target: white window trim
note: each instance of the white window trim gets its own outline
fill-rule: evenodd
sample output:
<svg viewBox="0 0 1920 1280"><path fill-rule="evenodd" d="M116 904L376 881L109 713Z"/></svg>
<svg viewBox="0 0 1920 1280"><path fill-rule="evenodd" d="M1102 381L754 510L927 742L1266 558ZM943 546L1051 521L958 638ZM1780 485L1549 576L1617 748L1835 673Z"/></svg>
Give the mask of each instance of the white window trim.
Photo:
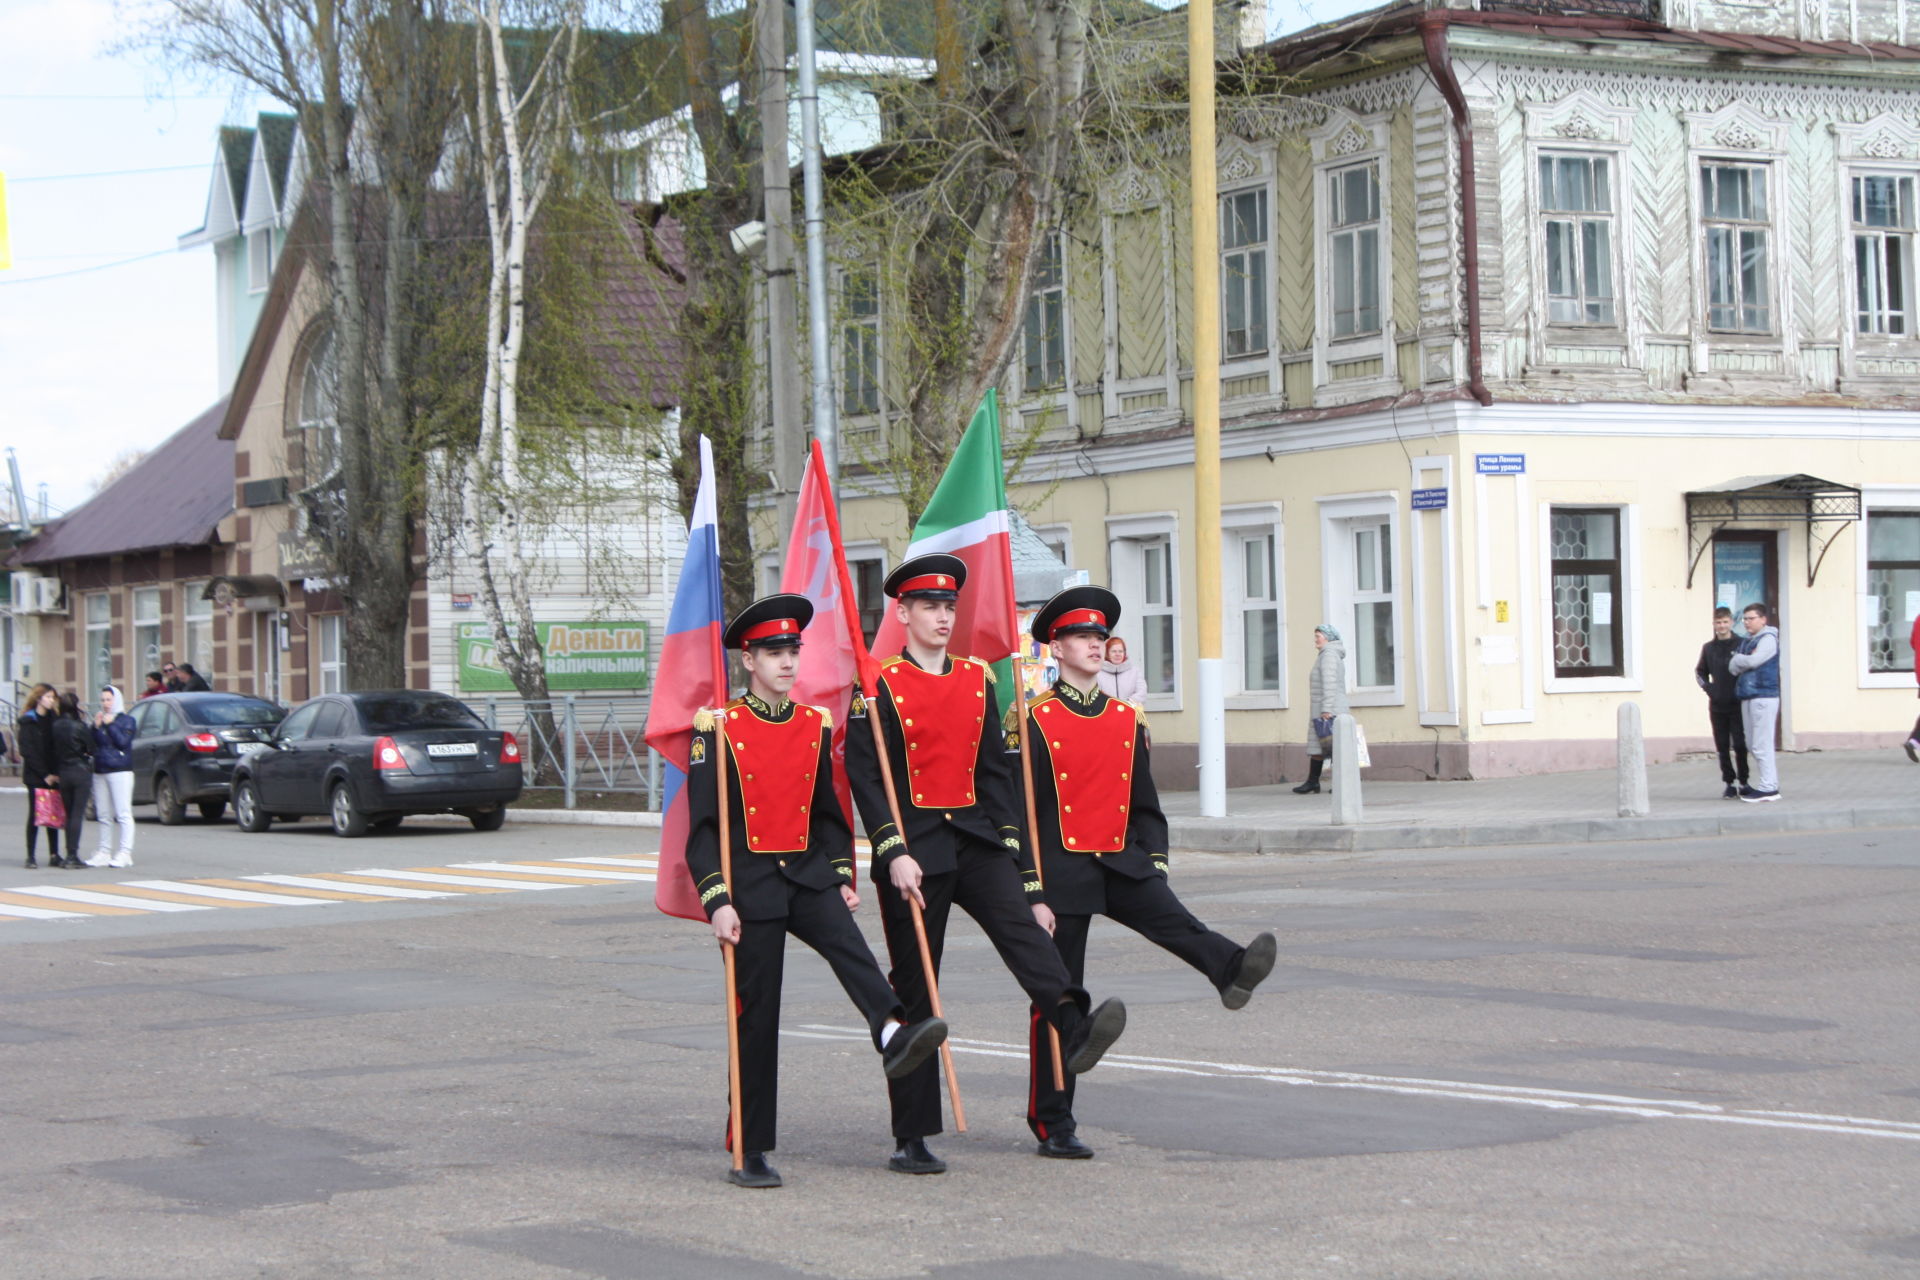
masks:
<svg viewBox="0 0 1920 1280"><path fill-rule="evenodd" d="M1525 177L1527 205L1533 224L1530 230L1529 258L1534 284L1531 294L1538 323L1529 326L1532 363L1548 365L1547 346L1624 344L1626 365L1639 369L1644 363L1644 338L1633 295L1634 274L1627 266L1635 253L1631 151L1635 110L1608 103L1583 90L1548 104L1531 104L1523 107L1527 137ZM1614 240L1612 250L1617 320L1613 325L1555 324L1544 319L1548 314L1543 202L1537 169L1542 154L1587 154L1611 161ZM1592 365L1582 370L1591 375Z"/></svg>
<svg viewBox="0 0 1920 1280"><path fill-rule="evenodd" d="M313 640L315 649L313 657L316 680L316 693L328 693L344 691L346 686L345 630L343 614L329 614L316 617ZM336 659L331 662L327 661L324 634L330 629L336 632ZM329 672L334 676L333 687L329 688L327 680Z"/></svg>
<svg viewBox="0 0 1920 1280"><path fill-rule="evenodd" d="M1059 385L1028 388L1025 384L1025 329L1027 305L1037 293L1038 289L1029 289L1023 296L1018 350L1011 364L1018 400L1036 407L1070 401L1073 393L1073 341L1070 258L1071 239L1064 226L1041 228L1041 236L1058 236L1060 248L1060 275L1062 380Z"/></svg>
<svg viewBox="0 0 1920 1280"><path fill-rule="evenodd" d="M1045 542L1059 541L1063 547L1062 559L1070 571L1075 569L1072 524L1064 522L1045 524L1035 524L1030 526L1035 534Z"/></svg>
<svg viewBox="0 0 1920 1280"><path fill-rule="evenodd" d="M1227 672L1225 707L1230 710L1286 709L1289 705L1289 645L1283 513L1280 503L1234 505L1222 509L1222 563L1226 624L1223 628L1223 646ZM1234 556L1239 535L1263 532L1272 533L1276 596L1272 606L1277 612L1278 684L1275 690L1248 691L1245 687L1244 614L1246 607L1243 569Z"/></svg>
<svg viewBox="0 0 1920 1280"><path fill-rule="evenodd" d="M1337 107L1329 109L1325 124L1307 134L1314 162L1312 170L1314 288L1315 308L1313 350L1314 403L1318 406L1353 403L1400 391L1393 303L1394 216L1388 115L1360 117ZM1366 163L1377 166L1380 239L1379 284L1380 332L1370 336L1335 340L1332 336L1332 285L1328 247L1331 230L1327 179L1330 172ZM1377 358L1383 363L1379 376L1331 382L1330 366Z"/></svg>
<svg viewBox="0 0 1920 1280"><path fill-rule="evenodd" d="M842 544L849 571L849 583L856 592L854 606L857 617L860 605L857 597L858 579L853 567L856 561L874 561L878 563L880 576L883 581L890 570L891 560L883 543L875 540L858 540ZM881 617L883 621L891 614L891 606L884 603L881 607ZM878 658L884 658L892 655L882 653L874 655Z"/></svg>
<svg viewBox="0 0 1920 1280"><path fill-rule="evenodd" d="M1275 143L1246 143L1236 139L1222 138L1217 166L1219 179L1216 195L1216 220L1228 198L1258 189L1266 195L1267 233L1264 243L1267 259L1266 278L1263 293L1266 318L1267 342L1265 351L1233 359L1224 353L1225 317L1225 258L1229 250L1220 246L1222 362L1219 376L1224 381L1267 373L1271 396L1279 396L1281 378L1278 287L1276 277L1276 248L1275 217L1279 204L1275 175Z"/></svg>
<svg viewBox="0 0 1920 1280"><path fill-rule="evenodd" d="M1859 358L1911 358L1920 344L1920 317L1916 317L1914 332L1902 338L1857 334L1855 324L1856 269L1852 252L1851 181L1856 175L1885 174L1914 178L1920 189L1920 129L1895 115L1881 114L1858 124L1832 124L1838 156L1837 179L1839 197L1835 214L1835 232L1844 258L1841 339L1841 373L1844 380L1898 379L1903 388L1911 382L1905 375L1872 372L1863 374L1858 367ZM1920 247L1920 231L1916 231L1916 247Z"/></svg>
<svg viewBox="0 0 1920 1280"><path fill-rule="evenodd" d="M838 416L845 422L859 424L863 430L871 424L884 425L889 416L886 389L886 333L887 311L880 272L876 264L870 271L866 266L836 268L833 273L833 296L837 305L832 331L833 340L830 359L833 367L833 392ZM875 313L870 319L875 338L876 366L874 370L879 407L875 413L850 414L846 410L846 371L844 357L844 335L854 323L865 323L868 318L855 319L847 305L847 279L870 274L875 287Z"/></svg>
<svg viewBox="0 0 1920 1280"><path fill-rule="evenodd" d="M1350 638L1347 671L1349 701L1352 706L1404 706L1407 664L1404 639L1407 595L1405 565L1407 559L1401 505L1402 497L1397 489L1315 497L1319 510L1321 546L1322 611L1326 619L1346 631L1350 630L1351 605L1350 568L1335 568L1328 555L1350 556L1350 544L1341 527L1346 520L1369 519L1388 522L1394 587L1391 593L1394 603L1392 636L1395 655L1395 682L1389 686L1357 686L1357 635Z"/></svg>
<svg viewBox="0 0 1920 1280"><path fill-rule="evenodd" d="M1141 706L1148 711L1181 711L1185 684L1181 589L1183 578L1178 514L1170 510L1107 518L1106 527L1108 542L1108 580L1126 608L1120 633L1126 636L1125 615L1138 619L1144 616L1132 584L1137 581L1141 558L1136 546L1139 542L1165 536L1171 565L1171 613L1175 620L1172 630L1174 686L1172 692L1144 693ZM1126 637L1129 651L1138 663L1145 663L1144 633L1136 631Z"/></svg>
<svg viewBox="0 0 1920 1280"><path fill-rule="evenodd" d="M1545 693L1604 693L1639 692L1645 689L1642 647L1642 586L1640 506L1632 502L1572 501L1541 501L1538 506L1537 537L1540 605L1537 637L1542 650L1542 688ZM1616 508L1620 511L1621 608L1623 676L1561 677L1554 672L1551 514L1554 507Z"/></svg>
<svg viewBox="0 0 1920 1280"><path fill-rule="evenodd" d="M90 687L81 691L82 704L91 706L100 686L113 680L111 591L95 591L82 594L80 601L80 620L83 638L81 677ZM97 648L95 640L96 633L104 637L108 654L105 671L96 675L94 664ZM105 603L105 618L97 623L92 620L92 604L96 599Z"/></svg>
<svg viewBox="0 0 1920 1280"><path fill-rule="evenodd" d="M270 225L255 228L245 233L243 249L246 259L247 291L250 296L263 293L268 289L272 276L274 253L273 230ZM265 243L265 271L256 273L256 258L254 247L256 243Z"/></svg>
<svg viewBox="0 0 1920 1280"><path fill-rule="evenodd" d="M1856 612L1855 616L1857 687L1861 689L1897 689L1907 691L1915 689L1915 677L1913 671L1871 672L1868 637L1871 596L1867 590L1868 550L1867 522L1875 507L1908 511L1920 510L1920 485L1862 486L1862 520L1855 539Z"/></svg>
<svg viewBox="0 0 1920 1280"><path fill-rule="evenodd" d="M156 652L160 646L160 636L164 623L164 588L157 586L132 588L130 600L128 681L143 680L148 662L153 661L155 670L159 665L159 652L151 659L140 649L140 635L143 628L151 628ZM151 618L143 618L141 608L142 602L150 602L153 609Z"/></svg>
<svg viewBox="0 0 1920 1280"><path fill-rule="evenodd" d="M193 664L200 675L211 683L214 679L211 655L214 651L214 603L201 597L211 579L193 579L182 584L181 624L174 659L176 663L183 661ZM191 637L193 625L205 622L208 631L209 649L208 666L203 668L199 659L192 654Z"/></svg>
<svg viewBox="0 0 1920 1280"><path fill-rule="evenodd" d="M1427 560L1425 511L1409 511L1411 529L1409 555L1414 640L1416 707L1420 726L1457 726L1460 722L1459 671L1459 611L1456 605L1456 538L1453 458L1446 456L1424 456L1411 459L1411 488L1446 488L1448 505L1439 511L1441 531L1441 602L1445 625L1441 639L1444 667L1444 703L1437 709L1429 710L1432 701L1425 659L1432 643L1427 624L1429 588L1424 570Z"/></svg>
<svg viewBox="0 0 1920 1280"><path fill-rule="evenodd" d="M1684 113L1688 131L1685 184L1690 237L1689 258L1693 280L1692 367L1696 375L1715 376L1710 351L1778 352L1782 358L1778 375L1758 374L1761 379L1798 376L1798 327L1794 316L1788 266L1793 257L1787 151L1788 123L1766 119L1741 102L1735 102L1713 113ZM1700 192L1702 166L1711 163L1764 166L1768 169L1769 285L1775 325L1771 335L1711 331L1708 327L1708 285L1704 210ZM1757 375L1744 371L1740 376L1749 382Z"/></svg>

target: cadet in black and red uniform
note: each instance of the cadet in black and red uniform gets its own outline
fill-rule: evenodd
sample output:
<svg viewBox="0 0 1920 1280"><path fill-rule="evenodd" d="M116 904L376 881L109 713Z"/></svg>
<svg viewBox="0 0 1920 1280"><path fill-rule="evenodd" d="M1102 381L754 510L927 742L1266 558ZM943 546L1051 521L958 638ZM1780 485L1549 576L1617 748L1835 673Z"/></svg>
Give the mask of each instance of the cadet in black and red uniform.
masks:
<svg viewBox="0 0 1920 1280"><path fill-rule="evenodd" d="M805 595L783 594L760 599L740 612L724 632L724 645L743 650L748 692L716 713L700 712L690 753L687 863L717 939L735 949L742 1094L743 1168L729 1175L739 1186L778 1187L782 1180L764 1156L775 1147L778 1031L785 938L790 933L822 955L867 1021L889 1078L911 1073L947 1036L944 1022L925 1017L911 1023L850 913L860 902L852 886L852 835L831 782L831 717L823 709L793 703L788 696L799 667L800 635L814 611ZM731 891L721 872L715 753L726 749Z"/></svg>
<svg viewBox="0 0 1920 1280"><path fill-rule="evenodd" d="M1061 591L1036 613L1030 630L1034 638L1050 645L1061 674L1052 689L1029 702L1026 730L1045 900L1055 916L1053 939L1074 982L1083 982L1090 917L1103 913L1171 952L1207 976L1228 1009L1240 1009L1275 963L1275 938L1264 931L1244 948L1204 925L1185 908L1167 884L1168 829L1151 775L1147 723L1137 706L1108 696L1097 684L1108 635L1120 616L1119 599L1103 587L1083 586ZM1047 1031L1036 1011L1031 1021L1029 1122L1044 1157L1089 1159L1094 1153L1075 1133L1072 1077L1054 1089ZM1017 708L1007 715L1005 743L1014 777L1021 775Z"/></svg>
<svg viewBox="0 0 1920 1280"><path fill-rule="evenodd" d="M1052 920L1029 873L1016 813L1017 791L1000 748L999 713L987 664L975 658L950 658L946 651L967 566L955 556L934 553L903 562L884 585L908 634L904 653L885 660L874 706L855 693L845 743L847 775L873 848L872 873L892 963L889 976L911 1019L928 1017L931 1004L908 899L922 903L929 947L937 976L949 912L956 904L974 918L1032 1001L1061 1035L1065 1068L1076 1073L1090 1069L1125 1028L1125 1007L1116 999L1095 1008L1069 973L1047 932ZM890 1081L895 1149L888 1168L908 1174L941 1174L947 1166L928 1150L924 1138L942 1131L938 1064L928 1060L917 1071ZM867 716L880 717L905 832L894 825Z"/></svg>

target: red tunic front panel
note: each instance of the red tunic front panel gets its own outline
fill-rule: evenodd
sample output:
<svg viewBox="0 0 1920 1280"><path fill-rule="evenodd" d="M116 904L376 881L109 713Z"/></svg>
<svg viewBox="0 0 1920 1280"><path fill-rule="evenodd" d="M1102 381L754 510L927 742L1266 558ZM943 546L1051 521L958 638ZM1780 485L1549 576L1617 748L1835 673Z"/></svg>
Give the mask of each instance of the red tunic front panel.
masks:
<svg viewBox="0 0 1920 1280"><path fill-rule="evenodd" d="M1108 697L1098 715L1079 715L1056 697L1041 702L1032 709L1033 730L1044 737L1053 771L1061 835L1066 852L1091 853L1118 852L1126 847L1138 719L1132 706Z"/></svg>
<svg viewBox="0 0 1920 1280"><path fill-rule="evenodd" d="M987 665L968 659L954 658L951 670L945 675L928 672L908 661L898 659L886 665L882 678L901 722L909 770L907 795L916 807L950 809L976 803L975 770L984 729Z"/></svg>
<svg viewBox="0 0 1920 1280"><path fill-rule="evenodd" d="M727 706L724 725L733 775L731 781L741 796L748 850L757 854L796 852L807 848L809 831L808 807L812 799L824 719L816 708L798 703L789 717L781 721L768 721L742 700Z"/></svg>

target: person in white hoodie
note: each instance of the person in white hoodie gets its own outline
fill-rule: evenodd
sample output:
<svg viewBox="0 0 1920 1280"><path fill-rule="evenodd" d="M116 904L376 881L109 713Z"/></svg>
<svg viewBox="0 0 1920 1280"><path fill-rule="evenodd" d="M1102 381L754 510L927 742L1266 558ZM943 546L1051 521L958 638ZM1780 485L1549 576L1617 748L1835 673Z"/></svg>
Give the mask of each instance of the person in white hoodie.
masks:
<svg viewBox="0 0 1920 1280"><path fill-rule="evenodd" d="M101 688L99 706L90 723L94 744L94 766L92 792L100 845L93 856L85 860L89 867L132 867L134 828L131 808L133 779L130 748L136 733L135 719L125 711L125 702L118 688L110 685ZM118 832L117 848L113 847L116 828Z"/></svg>
<svg viewBox="0 0 1920 1280"><path fill-rule="evenodd" d="M1096 678L1096 685L1110 697L1138 706L1146 691L1145 675L1129 661L1125 641L1116 635L1108 639L1101 671Z"/></svg>

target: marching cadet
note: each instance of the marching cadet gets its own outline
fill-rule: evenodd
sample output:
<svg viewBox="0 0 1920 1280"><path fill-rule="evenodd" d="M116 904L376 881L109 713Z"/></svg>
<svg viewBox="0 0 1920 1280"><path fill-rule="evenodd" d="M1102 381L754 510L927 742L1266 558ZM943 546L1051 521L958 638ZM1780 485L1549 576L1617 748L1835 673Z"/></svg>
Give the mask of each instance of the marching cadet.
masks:
<svg viewBox="0 0 1920 1280"><path fill-rule="evenodd" d="M846 741L846 771L873 848L872 873L892 963L889 976L911 1018L926 1018L932 1006L908 899L920 904L936 981L950 909L957 904L974 918L1043 1017L1060 1033L1065 1069L1076 1074L1091 1069L1123 1031L1126 1014L1120 1000L1106 1000L1096 1009L1068 971L1048 934L1053 920L1025 866L1015 805L1018 796L999 747L997 701L987 664L977 658L949 658L947 650L967 566L955 555L931 554L906 560L889 575L884 586L907 633L904 653L884 661L873 707L856 691ZM942 1132L938 1065L929 1059L917 1071L889 1079L895 1149L888 1168L906 1174L942 1174L947 1165L928 1150L925 1138ZM879 715L905 833L895 826L867 716Z"/></svg>
<svg viewBox="0 0 1920 1280"><path fill-rule="evenodd" d="M1167 884L1168 829L1150 772L1148 731L1144 715L1133 704L1109 697L1097 684L1108 636L1121 615L1118 597L1104 588L1083 585L1058 592L1033 618L1031 635L1051 648L1060 676L1050 690L1029 702L1026 729L1044 896L1055 917L1053 940L1075 984L1083 981L1090 917L1101 913L1145 936L1205 974L1229 1009L1241 1008L1275 963L1275 938L1263 931L1245 949L1199 922L1182 904ZM1076 1136L1072 1105L1075 1081L1069 1076L1062 1091L1054 1089L1047 1036L1036 1011L1030 1033L1031 1083L1028 1123L1039 1142L1039 1156L1085 1160L1095 1152ZM1007 715L1005 744L1013 771L1021 772L1017 704Z"/></svg>
<svg viewBox="0 0 1920 1280"><path fill-rule="evenodd" d="M723 635L725 647L740 650L748 678L746 694L715 713L700 711L690 752L687 863L716 938L735 951L744 1167L728 1177L746 1188L779 1187L783 1180L765 1157L775 1147L778 1030L785 937L790 933L822 955L868 1023L889 1079L911 1074L944 1041L948 1029L938 1018L909 1021L851 914L860 901L852 885L852 835L834 790L831 768L831 717L823 709L793 703L788 696L798 671L802 633L814 610L803 594L778 594L753 602L736 616ZM721 873L715 753L725 749L732 893Z"/></svg>

